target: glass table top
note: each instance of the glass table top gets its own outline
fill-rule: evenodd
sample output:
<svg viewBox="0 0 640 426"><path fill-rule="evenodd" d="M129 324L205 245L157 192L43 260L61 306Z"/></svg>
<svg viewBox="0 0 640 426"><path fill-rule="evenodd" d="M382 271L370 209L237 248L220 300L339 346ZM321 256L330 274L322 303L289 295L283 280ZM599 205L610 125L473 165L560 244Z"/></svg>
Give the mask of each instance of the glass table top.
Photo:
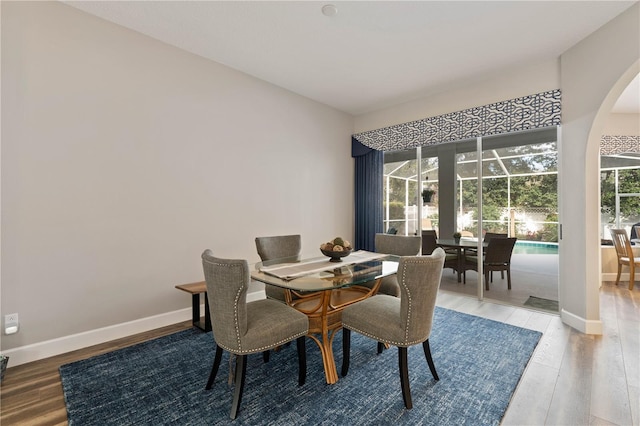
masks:
<svg viewBox="0 0 640 426"><path fill-rule="evenodd" d="M283 288L299 291L313 291L328 290L347 287L373 281L379 278L396 274L400 257L392 255L382 255L379 258L356 263L350 260L349 256L343 258L342 262L331 262L326 256L300 260L295 258L286 258L256 263L251 272L251 278L257 281ZM294 267L299 266L311 265L312 272L292 277L286 276L285 268L290 266Z"/></svg>

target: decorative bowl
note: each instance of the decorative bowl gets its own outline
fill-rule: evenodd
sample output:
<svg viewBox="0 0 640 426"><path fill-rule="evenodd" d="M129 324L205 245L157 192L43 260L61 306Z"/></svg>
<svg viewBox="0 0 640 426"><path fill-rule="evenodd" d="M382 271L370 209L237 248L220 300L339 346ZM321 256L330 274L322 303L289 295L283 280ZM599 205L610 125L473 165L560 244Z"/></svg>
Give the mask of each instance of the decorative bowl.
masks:
<svg viewBox="0 0 640 426"><path fill-rule="evenodd" d="M322 253L326 256L331 258L329 262L342 262L342 257L345 257L349 255L352 251L352 249L346 249L342 251L330 251L322 249L320 249Z"/></svg>

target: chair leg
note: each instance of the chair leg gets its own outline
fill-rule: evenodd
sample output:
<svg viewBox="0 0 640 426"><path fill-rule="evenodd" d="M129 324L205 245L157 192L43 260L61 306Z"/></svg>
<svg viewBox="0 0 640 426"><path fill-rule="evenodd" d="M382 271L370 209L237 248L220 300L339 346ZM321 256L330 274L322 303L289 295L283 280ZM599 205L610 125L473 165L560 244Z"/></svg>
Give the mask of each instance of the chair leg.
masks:
<svg viewBox="0 0 640 426"><path fill-rule="evenodd" d="M350 358L350 330L344 328L342 329L343 339L343 358L341 372L341 374L344 378L348 373Z"/></svg>
<svg viewBox="0 0 640 426"><path fill-rule="evenodd" d="M306 358L306 343L305 336L297 338L297 348L299 364L299 386L305 385L306 380L307 367Z"/></svg>
<svg viewBox="0 0 640 426"><path fill-rule="evenodd" d="M385 347L384 343L381 342L377 342L377 354L381 354L383 351Z"/></svg>
<svg viewBox="0 0 640 426"><path fill-rule="evenodd" d="M428 339L423 342L423 348L428 365L433 377L437 382L439 379L439 377L436 371L434 363L432 357L430 349L429 341Z"/></svg>
<svg viewBox="0 0 640 426"><path fill-rule="evenodd" d="M511 280L510 267L506 270L507 274L508 288L510 291L511 289Z"/></svg>
<svg viewBox="0 0 640 426"><path fill-rule="evenodd" d="M621 274L622 265L623 264L619 263L618 264L617 276L615 284L617 286L619 283L620 278Z"/></svg>
<svg viewBox="0 0 640 426"><path fill-rule="evenodd" d="M219 368L221 361L223 350L221 347L216 344L216 351L212 368L205 388L207 390L211 389Z"/></svg>
<svg viewBox="0 0 640 426"><path fill-rule="evenodd" d="M407 409L412 409L412 403L409 380L408 373L407 347L398 347L399 365L399 369L402 392L404 403Z"/></svg>
<svg viewBox="0 0 640 426"><path fill-rule="evenodd" d="M484 275L485 285L485 289L488 290L489 290L489 271L485 271Z"/></svg>
<svg viewBox="0 0 640 426"><path fill-rule="evenodd" d="M236 419L242 397L243 389L245 381L246 369L246 355L237 355L236 365L235 372L235 384L234 395L230 415L231 419Z"/></svg>
<svg viewBox="0 0 640 426"><path fill-rule="evenodd" d="M264 351L263 352L263 362L265 363L269 362L270 356L270 351L268 350Z"/></svg>
<svg viewBox="0 0 640 426"><path fill-rule="evenodd" d="M633 290L635 277L635 266L634 262L630 262L630 266L629 264L630 269L630 273L629 290Z"/></svg>

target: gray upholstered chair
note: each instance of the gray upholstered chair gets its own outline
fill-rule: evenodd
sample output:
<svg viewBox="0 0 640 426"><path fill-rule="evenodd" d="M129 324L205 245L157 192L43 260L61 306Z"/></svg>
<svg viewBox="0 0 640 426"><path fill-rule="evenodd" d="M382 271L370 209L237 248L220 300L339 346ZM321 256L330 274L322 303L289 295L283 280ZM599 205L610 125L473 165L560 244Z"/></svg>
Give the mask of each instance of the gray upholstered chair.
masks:
<svg viewBox="0 0 640 426"><path fill-rule="evenodd" d="M259 237L255 238L256 249L262 261L291 257L296 259L300 259L301 247L301 235L287 235L285 236L279 236ZM266 284L265 291L267 298L285 302L284 290L278 287Z"/></svg>
<svg viewBox="0 0 640 426"><path fill-rule="evenodd" d="M404 236L379 233L375 235L375 249L377 253L390 254L400 256L415 256L420 253L422 246L422 240L421 236ZM400 289L398 286L398 280L396 275L392 275L383 278L377 293L390 295L396 297L400 295ZM369 282L362 285L369 287L373 286L375 282Z"/></svg>
<svg viewBox="0 0 640 426"><path fill-rule="evenodd" d="M349 368L350 352L350 335L353 331L381 342L398 347L400 380L404 402L407 409L412 408L412 403L408 376L407 347L422 343L424 353L431 372L435 380L439 380L430 351L429 342L437 293L440 284L445 256L445 252L440 248L436 248L431 256L401 257L397 273L401 292L400 298L379 294L347 307L342 311L343 341L343 353L342 376L346 376Z"/></svg>
<svg viewBox="0 0 640 426"><path fill-rule="evenodd" d="M246 260L234 260L215 258L210 250L206 250L202 255L203 266L211 315L213 334L216 344L216 352L212 368L205 389L211 389L220 365L223 349L236 356L235 385L233 400L230 414L232 419L236 417L241 401L245 378L247 355L265 351L293 340L297 340L297 345L299 364L299 385L303 385L306 379L306 364L305 337L308 332L308 317L295 309L274 300L264 299L247 303L246 296L250 280L249 266Z"/></svg>

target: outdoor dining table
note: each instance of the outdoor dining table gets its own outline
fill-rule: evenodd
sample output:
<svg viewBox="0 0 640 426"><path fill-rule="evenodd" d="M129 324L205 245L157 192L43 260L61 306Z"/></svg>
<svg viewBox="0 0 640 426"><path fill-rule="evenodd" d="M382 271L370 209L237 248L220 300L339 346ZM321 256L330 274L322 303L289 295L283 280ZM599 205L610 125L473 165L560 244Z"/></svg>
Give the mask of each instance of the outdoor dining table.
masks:
<svg viewBox="0 0 640 426"><path fill-rule="evenodd" d="M395 256L364 251L356 251L343 258L341 262L332 262L326 257L322 257L300 260L293 258L284 258L257 263L250 276L253 280L280 287L285 290L286 303L309 316L309 337L317 344L321 352L327 384L336 384L338 377L332 347L332 343L336 332L342 327L341 314L345 307L376 294L382 278L397 273L399 257ZM361 285L373 281L373 286Z"/></svg>
<svg viewBox="0 0 640 426"><path fill-rule="evenodd" d="M477 250L478 246L478 241L469 239L436 239L437 246L441 247L446 250L449 249L456 249L457 255L457 276L458 282L462 281L461 277L464 270L465 256L467 250ZM486 249L488 243L483 241L482 244L483 249Z"/></svg>

